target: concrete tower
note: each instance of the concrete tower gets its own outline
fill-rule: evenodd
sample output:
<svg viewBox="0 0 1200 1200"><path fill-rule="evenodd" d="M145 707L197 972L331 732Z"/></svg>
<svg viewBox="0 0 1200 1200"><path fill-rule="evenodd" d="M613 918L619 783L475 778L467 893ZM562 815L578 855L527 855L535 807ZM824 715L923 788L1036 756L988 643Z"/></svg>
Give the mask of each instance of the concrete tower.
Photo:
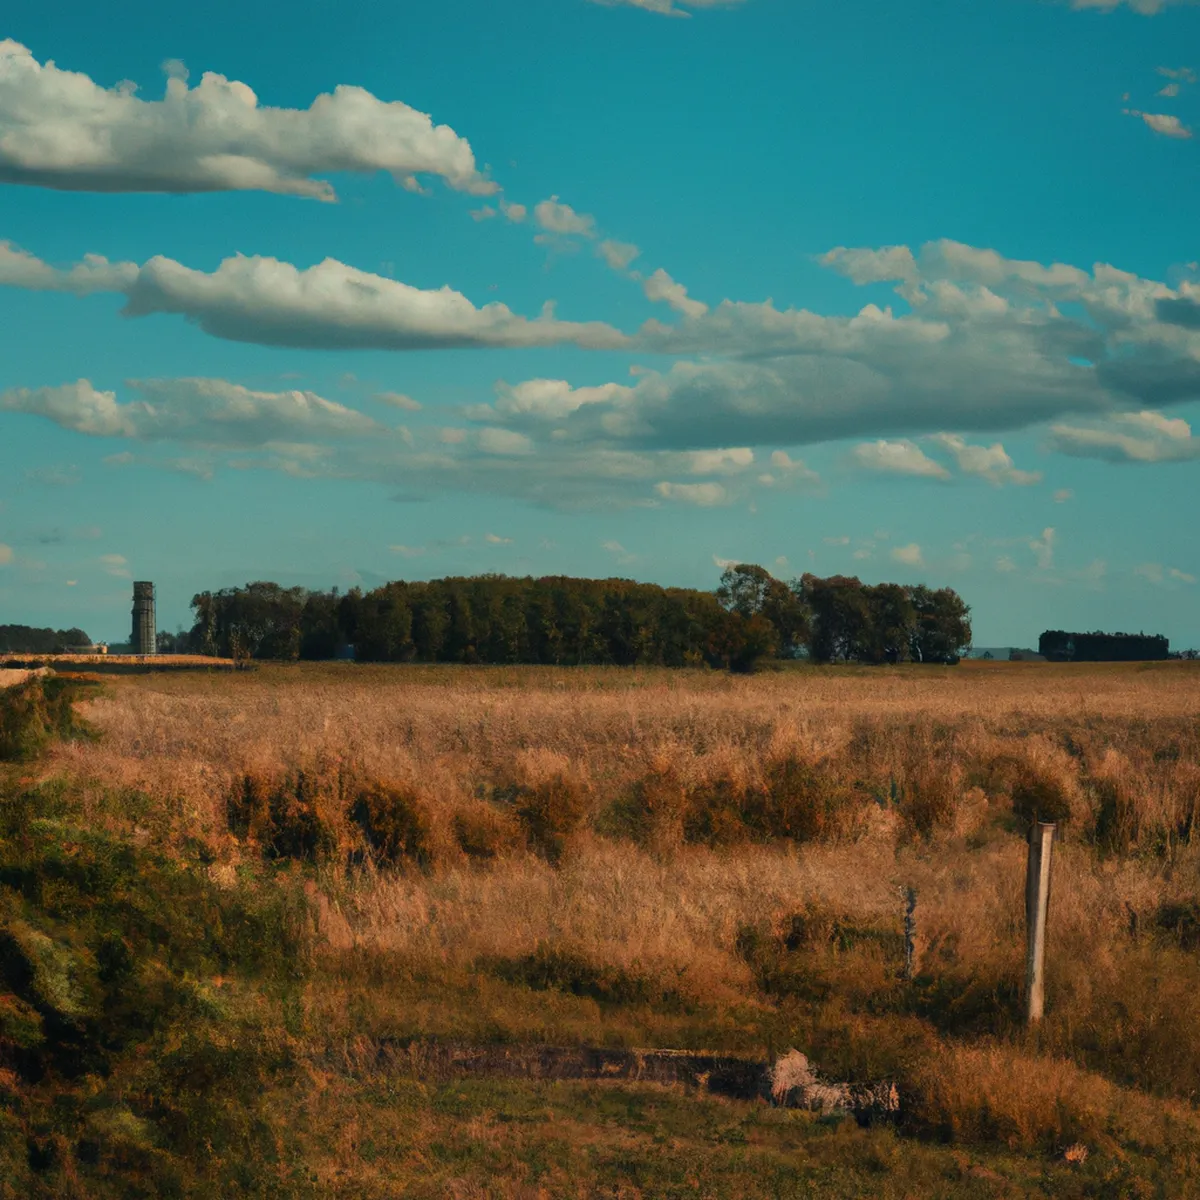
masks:
<svg viewBox="0 0 1200 1200"><path fill-rule="evenodd" d="M152 655L156 653L156 621L154 584L150 582L134 582L133 587L133 597L131 650L134 655Z"/></svg>

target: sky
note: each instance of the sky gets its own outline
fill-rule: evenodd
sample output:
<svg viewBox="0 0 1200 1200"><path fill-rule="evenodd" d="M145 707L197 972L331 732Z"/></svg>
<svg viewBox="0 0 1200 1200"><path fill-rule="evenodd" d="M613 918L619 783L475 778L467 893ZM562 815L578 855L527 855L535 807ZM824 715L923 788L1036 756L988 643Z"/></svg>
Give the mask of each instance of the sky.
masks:
<svg viewBox="0 0 1200 1200"><path fill-rule="evenodd" d="M711 589L727 562L758 562L786 580L806 572L955 587L972 607L976 645L1031 645L1044 628L1165 632L1176 647L1200 646L1200 224L1200 7L1180 0L838 0L443 0L439 3L219 0L197 8L127 0L117 21L105 5L8 0L0 39L0 622L82 627L97 639L128 637L131 579L156 582L160 629L188 626L194 593L264 579L322 589L483 572L627 577Z"/></svg>

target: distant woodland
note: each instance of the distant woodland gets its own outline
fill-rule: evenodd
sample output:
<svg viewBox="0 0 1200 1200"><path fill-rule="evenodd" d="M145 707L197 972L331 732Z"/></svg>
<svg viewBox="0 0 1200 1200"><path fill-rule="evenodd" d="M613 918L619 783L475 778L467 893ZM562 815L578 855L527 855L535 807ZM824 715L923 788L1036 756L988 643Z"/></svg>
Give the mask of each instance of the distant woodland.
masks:
<svg viewBox="0 0 1200 1200"><path fill-rule="evenodd" d="M520 578L493 575L388 584L373 591L323 592L259 582L194 596L195 625L167 648L234 658L284 660L354 657L360 661L501 664L709 666L745 672L769 657L806 657L825 663L955 663L971 642L970 609L954 590L892 584L866 585L855 577L776 579L761 567L747 564L727 568L716 591L661 587L622 579Z"/></svg>
<svg viewBox="0 0 1200 1200"><path fill-rule="evenodd" d="M91 640L82 629L58 630L9 624L0 626L0 653L46 654L61 653L73 648L91 645Z"/></svg>

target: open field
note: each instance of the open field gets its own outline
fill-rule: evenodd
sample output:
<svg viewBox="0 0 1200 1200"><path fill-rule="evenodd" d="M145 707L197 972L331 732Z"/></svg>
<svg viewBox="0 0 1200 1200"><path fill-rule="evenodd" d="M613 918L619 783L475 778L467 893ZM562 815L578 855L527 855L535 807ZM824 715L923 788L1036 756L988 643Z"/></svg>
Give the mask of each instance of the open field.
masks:
<svg viewBox="0 0 1200 1200"><path fill-rule="evenodd" d="M708 672L340 666L273 667L228 675L157 675L107 680L76 705L91 734L60 739L6 781L11 858L0 881L88 869L121 881L86 895L121 898L110 920L130 922L143 890L170 919L145 939L137 979L175 972L190 1000L173 1002L141 1056L75 1080L58 1067L31 1081L13 1061L8 1127L58 1150L28 1177L47 1194L120 1195L129 1176L174 1180L178 1194L513 1196L1101 1196L1200 1195L1200 849L1193 836L1200 805L1200 670L1193 664L1098 666L968 663L958 668L790 669L742 679ZM430 1039L447 1043L678 1048L764 1059L794 1045L833 1080L895 1082L903 1102L898 1120L873 1126L646 1084L415 1078L401 1051ZM1032 810L1062 818L1051 909L1047 1019L1035 1034L1022 1029L1024 819ZM201 1026L246 1075L246 1094L212 1103L234 1133L207 1132L209 1159L193 1149L197 1085L147 1077L147 1061L173 1061ZM101 944L65 928L83 909L30 882L18 920L102 963ZM69 1136L48 1134L68 1092L87 1111L112 1112L80 1161ZM902 891L917 889L917 966L903 978Z"/></svg>

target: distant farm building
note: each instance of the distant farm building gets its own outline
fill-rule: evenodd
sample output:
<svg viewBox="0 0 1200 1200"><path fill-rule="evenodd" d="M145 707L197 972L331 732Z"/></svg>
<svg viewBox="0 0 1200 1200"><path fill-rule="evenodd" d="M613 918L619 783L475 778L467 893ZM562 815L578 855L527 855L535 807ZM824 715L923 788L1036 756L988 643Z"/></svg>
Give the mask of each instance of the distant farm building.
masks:
<svg viewBox="0 0 1200 1200"><path fill-rule="evenodd" d="M1047 631L1042 634L1039 643L1039 653L1051 662L1068 662L1143 661L1166 660L1169 656L1169 641L1165 636L1157 635L1094 632L1088 633L1073 633L1062 631Z"/></svg>

